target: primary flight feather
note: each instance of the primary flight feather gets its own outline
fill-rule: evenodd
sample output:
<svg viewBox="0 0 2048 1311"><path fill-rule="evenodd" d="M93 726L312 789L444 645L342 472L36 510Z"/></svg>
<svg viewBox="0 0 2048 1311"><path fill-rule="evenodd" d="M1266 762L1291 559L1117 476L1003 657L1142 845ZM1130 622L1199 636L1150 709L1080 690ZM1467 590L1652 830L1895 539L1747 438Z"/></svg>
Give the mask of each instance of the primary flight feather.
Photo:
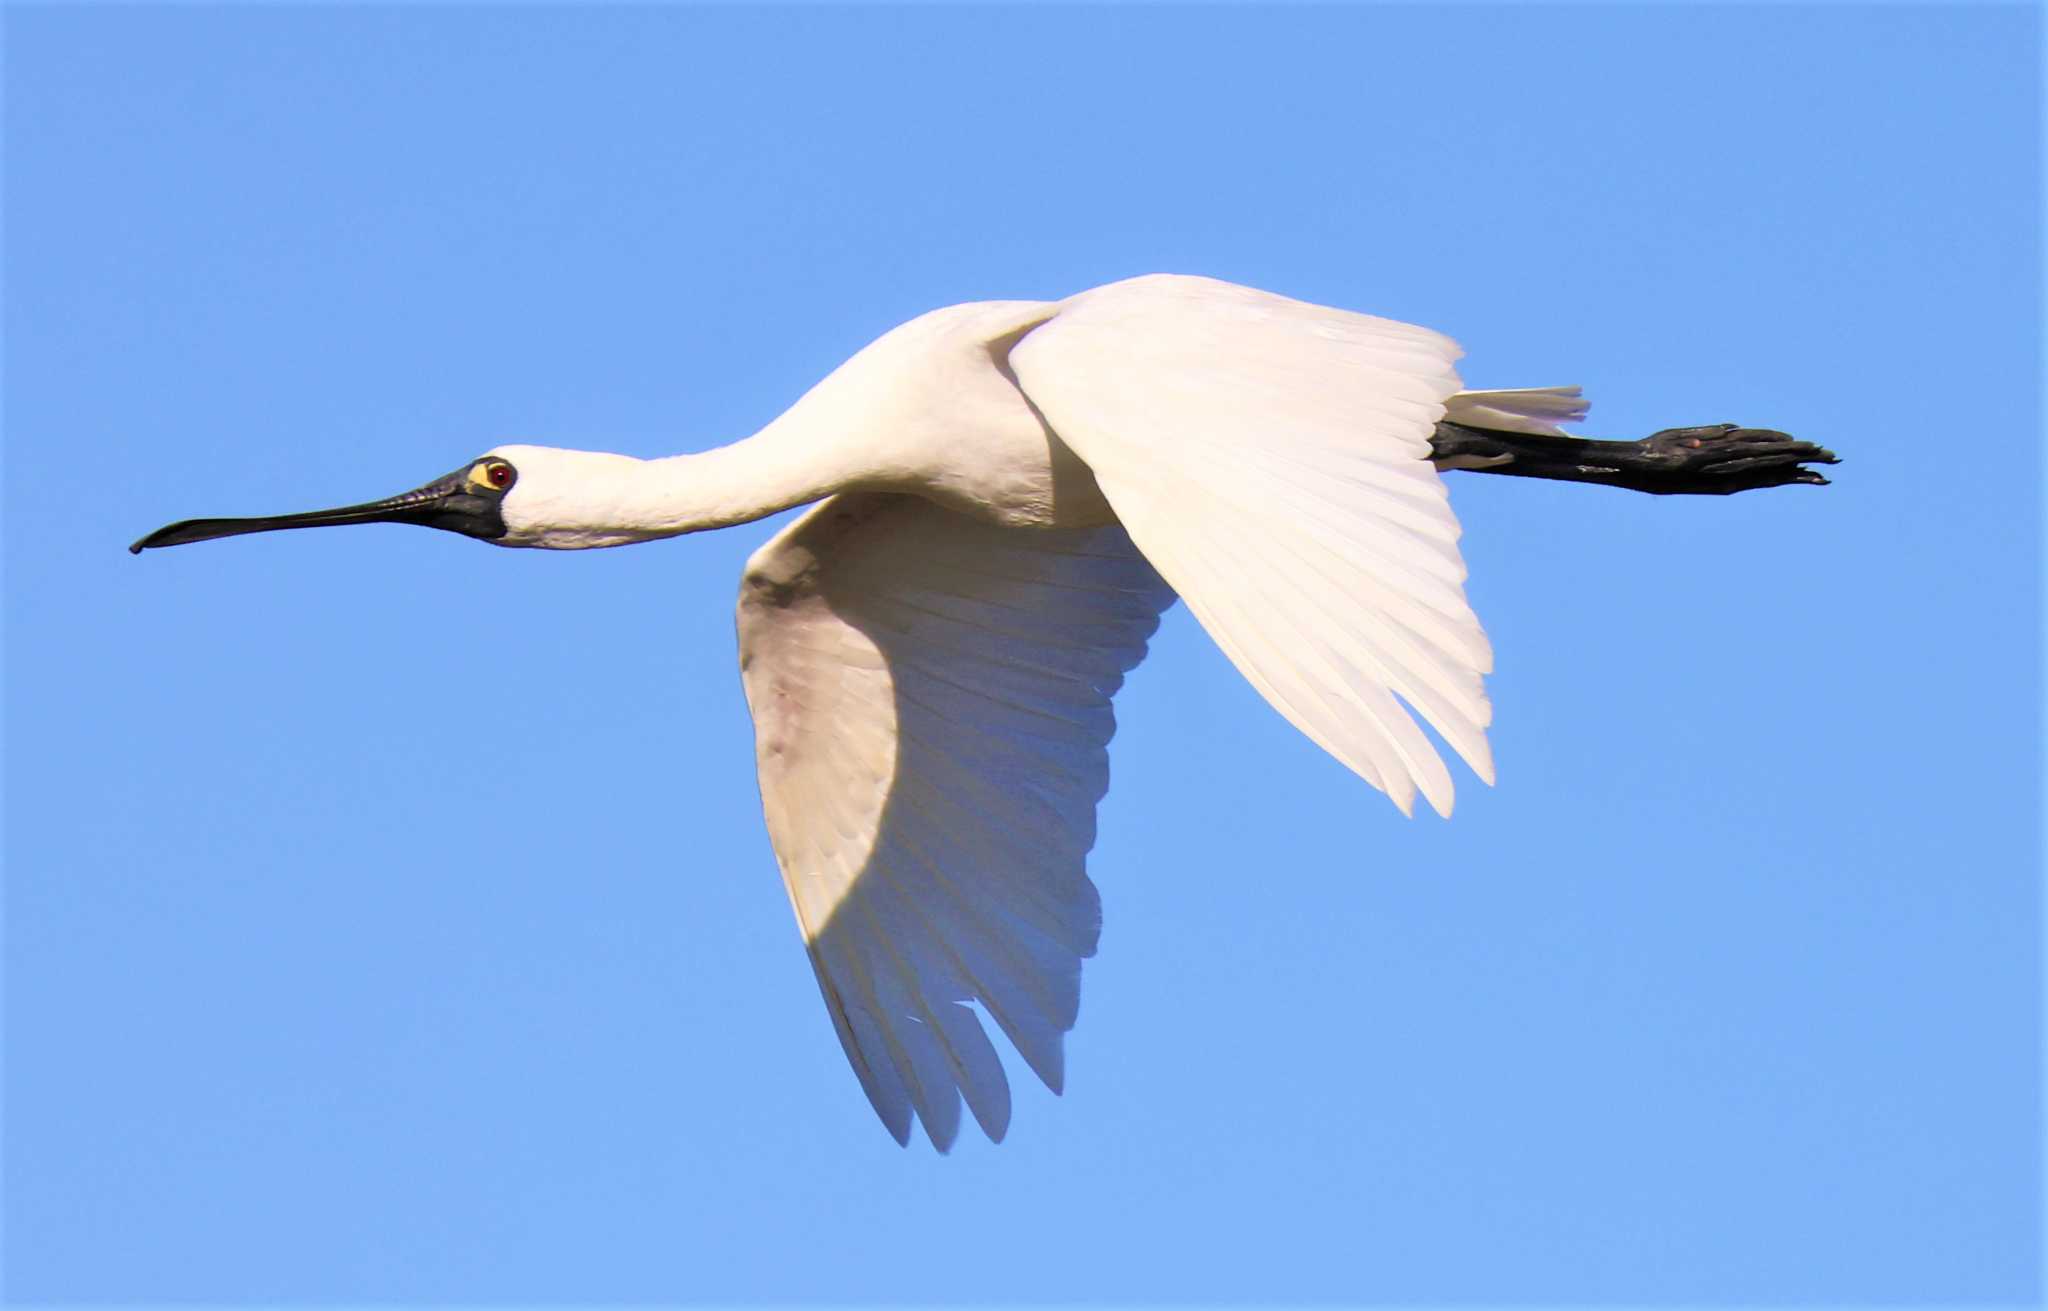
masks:
<svg viewBox="0 0 2048 1311"><path fill-rule="evenodd" d="M1465 599L1457 527L1439 470L1460 468L1675 493L1718 493L1826 480L1804 464L1835 462L1830 452L1770 430L1718 426L1667 430L1635 443L1574 439L1554 425L1584 416L1577 388L1465 392L1453 341L1430 330L1203 278L1155 274L1053 302L984 302L937 310L884 334L751 438L710 452L658 459L506 445L411 493L337 510L265 518L180 521L141 539L132 551L268 530L366 522L426 523L504 545L572 549L620 545L740 523L817 501L751 557L741 583L737 627L765 818L829 1016L868 1101L900 1143L916 1119L941 1152L956 1139L963 1105L992 1139L1010 1124L1010 1090L984 1016L1053 1091L1064 1085L1063 1038L1078 1016L1080 965L1097 947L1101 903L1084 867L1107 774L1113 696L1176 595L1274 709L1408 813L1417 794L1448 816L1454 781L1415 714L1490 783L1487 638Z"/></svg>

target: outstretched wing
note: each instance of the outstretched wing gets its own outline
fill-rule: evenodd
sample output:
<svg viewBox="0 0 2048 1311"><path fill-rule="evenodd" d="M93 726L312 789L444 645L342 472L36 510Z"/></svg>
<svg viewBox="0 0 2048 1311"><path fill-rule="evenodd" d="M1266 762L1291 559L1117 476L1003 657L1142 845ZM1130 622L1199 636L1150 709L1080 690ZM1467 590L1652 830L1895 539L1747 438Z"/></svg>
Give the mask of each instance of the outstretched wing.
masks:
<svg viewBox="0 0 2048 1311"><path fill-rule="evenodd" d="M1455 343L1427 329L1309 304L1208 279L1159 275L1110 285L1073 298L1015 347L1008 359L1021 387L1061 438L1088 464L1132 539L1255 688L1303 732L1410 812L1417 789L1445 815L1454 797L1449 771L1396 696L1415 709L1490 783L1493 769L1484 731L1491 714L1480 677L1492 667L1490 647L1464 596L1459 529L1430 456L1429 437L1458 386Z"/></svg>
<svg viewBox="0 0 2048 1311"><path fill-rule="evenodd" d="M913 1111L941 1152L956 1138L962 1096L987 1135L1000 1141L1011 1115L1007 1079L973 1007L993 1018L1032 1069L1057 1093L1063 1084L1062 1038L1078 1015L1080 964L1097 946L1101 902L1083 867L1108 779L1106 747L1115 727L1110 701L1174 596L1118 527L1037 532L982 524L915 497L848 492L827 500L777 536L749 561L738 606L742 676L755 723L761 792L770 835L832 1022L870 1102L899 1142L907 1142Z"/></svg>

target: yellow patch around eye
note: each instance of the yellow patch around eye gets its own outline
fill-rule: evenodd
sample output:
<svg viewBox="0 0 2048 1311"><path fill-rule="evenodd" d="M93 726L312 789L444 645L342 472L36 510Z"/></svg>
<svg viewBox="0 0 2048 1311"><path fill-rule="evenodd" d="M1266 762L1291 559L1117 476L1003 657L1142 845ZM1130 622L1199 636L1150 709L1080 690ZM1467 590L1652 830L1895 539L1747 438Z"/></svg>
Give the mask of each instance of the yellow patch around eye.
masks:
<svg viewBox="0 0 2048 1311"><path fill-rule="evenodd" d="M471 486L488 491L496 489L489 477L489 471L493 463L489 461L481 461L471 467L467 475L467 481Z"/></svg>

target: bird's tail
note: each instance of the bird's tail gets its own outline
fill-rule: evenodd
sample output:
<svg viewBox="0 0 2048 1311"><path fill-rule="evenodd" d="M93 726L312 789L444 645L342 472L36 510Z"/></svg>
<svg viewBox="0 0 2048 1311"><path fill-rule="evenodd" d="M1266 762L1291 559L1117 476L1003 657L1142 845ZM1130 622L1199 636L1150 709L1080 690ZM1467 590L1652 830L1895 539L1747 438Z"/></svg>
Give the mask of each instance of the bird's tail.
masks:
<svg viewBox="0 0 2048 1311"><path fill-rule="evenodd" d="M1582 421L1590 408L1577 385L1546 388L1464 391L1451 396L1446 403L1445 420L1469 427L1552 436L1568 436L1557 424Z"/></svg>

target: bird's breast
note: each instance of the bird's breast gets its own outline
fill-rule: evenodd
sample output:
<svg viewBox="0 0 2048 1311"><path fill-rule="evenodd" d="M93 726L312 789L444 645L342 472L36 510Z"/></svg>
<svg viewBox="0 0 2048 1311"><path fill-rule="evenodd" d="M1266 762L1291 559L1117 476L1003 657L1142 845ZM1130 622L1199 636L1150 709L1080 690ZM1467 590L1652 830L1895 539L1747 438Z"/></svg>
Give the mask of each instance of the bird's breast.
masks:
<svg viewBox="0 0 2048 1311"><path fill-rule="evenodd" d="M873 488L914 492L964 514L1010 527L1071 528L1100 525L1115 519L1089 468L1045 422L1006 367L1009 349L1050 316L1057 306L1038 302L989 302L940 310L895 330L847 365L848 383L867 388L864 401L883 422L871 432L869 449L886 454Z"/></svg>
<svg viewBox="0 0 2048 1311"><path fill-rule="evenodd" d="M971 438L958 441L928 468L920 493L959 512L1003 526L1041 528L1080 528L1112 522L1115 516L1087 465L1027 409L1031 424L982 428Z"/></svg>

